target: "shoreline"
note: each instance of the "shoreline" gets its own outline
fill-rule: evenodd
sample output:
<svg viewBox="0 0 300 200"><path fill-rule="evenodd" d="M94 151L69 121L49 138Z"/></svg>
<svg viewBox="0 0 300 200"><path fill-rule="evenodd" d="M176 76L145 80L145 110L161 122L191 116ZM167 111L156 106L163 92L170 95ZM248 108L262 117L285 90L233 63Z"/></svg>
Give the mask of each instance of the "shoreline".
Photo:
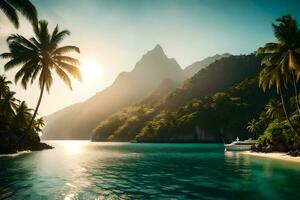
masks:
<svg viewBox="0 0 300 200"><path fill-rule="evenodd" d="M0 148L0 154L1 156L6 155L19 155L25 152L25 153L37 151L49 150L55 148L45 143L41 142L34 144L31 144L24 147L20 146L8 146L4 148Z"/></svg>
<svg viewBox="0 0 300 200"><path fill-rule="evenodd" d="M5 153L7 154L3 153L0 153L0 158L3 157L13 157L25 154L28 154L34 152L30 150L23 150L25 151L20 151L13 153Z"/></svg>
<svg viewBox="0 0 300 200"><path fill-rule="evenodd" d="M254 156L263 158L272 159L280 160L285 161L291 162L300 163L300 157L293 157L283 152L274 152L268 153L258 152L244 151L246 152L241 152L241 154L246 155Z"/></svg>

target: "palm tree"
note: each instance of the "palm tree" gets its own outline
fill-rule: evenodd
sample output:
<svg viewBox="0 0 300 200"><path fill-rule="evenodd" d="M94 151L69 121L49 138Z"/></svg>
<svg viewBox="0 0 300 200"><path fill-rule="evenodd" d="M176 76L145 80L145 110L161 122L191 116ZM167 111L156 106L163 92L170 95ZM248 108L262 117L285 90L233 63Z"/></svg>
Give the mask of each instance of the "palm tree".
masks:
<svg viewBox="0 0 300 200"><path fill-rule="evenodd" d="M58 76L72 89L71 79L70 79L69 75L73 76L75 79L82 80L80 71L78 67L80 62L76 59L63 54L73 51L80 53L79 47L73 46L67 46L59 47L60 42L71 33L67 30L60 31L57 25L51 34L49 33L47 21L41 20L34 28L35 37L30 38L29 40L22 36L17 34L10 36L7 40L10 53L4 53L0 56L11 60L4 65L5 71L19 66L20 70L16 73L15 78L16 83L20 80L23 87L26 89L29 82L32 84L38 76L39 80L40 94L36 108L28 127L28 131L31 128L38 111L45 88L49 93L53 80L53 72L55 71Z"/></svg>
<svg viewBox="0 0 300 200"><path fill-rule="evenodd" d="M290 73L292 78L288 80L292 82L294 89L296 100L297 108L300 115L300 105L298 95L297 85L297 81L300 77L300 67L299 63L300 53L300 31L297 23L295 19L290 15L286 15L276 20L277 24L272 24L274 30L274 34L276 38L276 43L268 43L263 47L259 48L258 54L265 54L262 64L270 63L272 65L277 65L286 73Z"/></svg>
<svg viewBox="0 0 300 200"><path fill-rule="evenodd" d="M280 96L281 102L285 116L290 126L295 133L299 134L292 123L287 113L286 107L284 101L282 90L283 85L286 88L291 75L291 74L286 72L287 69L282 67L281 65L273 65L269 62L264 61L264 67L262 71L260 72L259 77L259 86L264 90L262 91L266 91L266 89L271 89L273 85L275 85L277 92Z"/></svg>
<svg viewBox="0 0 300 200"><path fill-rule="evenodd" d="M42 131L42 130L45 125L44 119L43 118L39 118L35 120L33 124L33 127L36 133L37 132L38 133Z"/></svg>
<svg viewBox="0 0 300 200"><path fill-rule="evenodd" d="M22 101L16 108L16 113L13 120L14 121L13 126L13 128L22 131L24 131L27 127L31 119L32 115L32 113L33 109L28 108L28 107L25 101Z"/></svg>
<svg viewBox="0 0 300 200"><path fill-rule="evenodd" d="M18 11L25 16L28 20L34 24L37 22L37 13L36 9L32 3L28 0L0 0L0 8L2 11L13 24L17 29L19 26L19 18L17 14L17 10Z"/></svg>
<svg viewBox="0 0 300 200"><path fill-rule="evenodd" d="M4 75L0 75L0 100L9 90L9 84L13 83L12 82L7 80L7 79Z"/></svg>
<svg viewBox="0 0 300 200"><path fill-rule="evenodd" d="M6 131L9 127L10 122L11 124L11 119L14 117L15 113L15 108L16 110L18 100L14 97L15 93L8 90L9 91L6 91L0 99L0 129L5 129Z"/></svg>
<svg viewBox="0 0 300 200"><path fill-rule="evenodd" d="M257 136L258 131L260 130L260 126L258 121L254 119L253 119L249 122L248 123L247 127L246 127L249 132L253 134L253 140L256 134Z"/></svg>
<svg viewBox="0 0 300 200"><path fill-rule="evenodd" d="M266 108L265 108L267 116L271 118L272 119L280 119L278 120L282 119L283 113L282 107L282 103L277 99L272 99L266 106Z"/></svg>
<svg viewBox="0 0 300 200"><path fill-rule="evenodd" d="M9 91L3 96L3 97L0 102L1 114L5 115L8 118L14 115L15 115L15 108L17 107L17 103L18 101L15 97L15 92Z"/></svg>
<svg viewBox="0 0 300 200"><path fill-rule="evenodd" d="M270 122L271 122L270 118L267 113L263 111L260 115L258 119L259 126L260 126L262 130L266 129Z"/></svg>

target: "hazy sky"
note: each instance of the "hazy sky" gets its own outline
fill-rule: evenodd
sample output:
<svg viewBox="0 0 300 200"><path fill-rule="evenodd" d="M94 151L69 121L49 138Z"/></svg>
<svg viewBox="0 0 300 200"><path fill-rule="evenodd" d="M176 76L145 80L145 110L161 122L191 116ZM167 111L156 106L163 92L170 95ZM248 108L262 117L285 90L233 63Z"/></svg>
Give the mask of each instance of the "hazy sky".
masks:
<svg viewBox="0 0 300 200"><path fill-rule="evenodd" d="M260 45L273 40L271 24L277 17L290 12L300 21L300 0L190 0L32 0L38 10L40 18L48 20L51 28L57 24L64 29L69 29L72 33L71 37L65 40L64 44L78 45L82 51L78 57L84 64L84 80L83 84L75 83L75 88L71 92L60 80L56 79L49 95L45 94L40 111L40 115L46 115L73 103L82 101L111 84L120 71L130 71L143 54L158 44L162 46L169 57L174 57L183 68L190 64L201 59L218 53L245 54L255 51ZM25 91L19 86L13 86L18 98L26 100L30 106L35 107L40 90L35 86L30 87ZM17 32L1 12L0 17L0 52L7 51L5 40L8 35ZM26 20L22 20L21 28L17 31L27 36L32 36L31 27ZM12 81L15 70L5 73ZM0 73L4 71L1 66ZM3 67L3 59L0 63ZM92 73L88 73L90 67Z"/></svg>

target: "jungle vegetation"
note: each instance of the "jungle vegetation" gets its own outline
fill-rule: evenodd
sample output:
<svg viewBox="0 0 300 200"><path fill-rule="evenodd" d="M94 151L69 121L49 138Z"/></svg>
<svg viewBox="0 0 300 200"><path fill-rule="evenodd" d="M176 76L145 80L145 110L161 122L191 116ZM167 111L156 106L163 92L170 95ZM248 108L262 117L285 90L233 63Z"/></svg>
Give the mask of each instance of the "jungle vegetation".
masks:
<svg viewBox="0 0 300 200"><path fill-rule="evenodd" d="M225 141L232 140L236 137L245 138L252 137L259 140L254 149L260 151L277 151L300 150L300 107L298 89L300 74L300 30L296 21L291 15L286 15L279 18L272 25L276 41L267 43L256 51L256 55L236 56L221 59L201 70L171 93L161 96L155 105L147 104L138 104L125 109L113 115L100 123L94 130L92 140L101 141L124 141L135 140L143 142L210 141Z"/></svg>
<svg viewBox="0 0 300 200"><path fill-rule="evenodd" d="M13 34L8 37L7 41L9 52L0 54L1 58L10 60L4 66L5 71L15 68L20 68L15 75L15 83L21 82L24 89L27 89L28 84L33 84L37 78L40 89L40 94L37 105L35 109L28 108L26 102L15 99L15 92L11 91L9 86L12 82L8 80L4 75L0 76L0 137L1 142L0 147L0 152L12 152L25 149L38 149L43 147L37 147L40 141L39 134L45 124L42 118L37 119L39 107L45 90L49 92L53 81L53 73L55 72L67 85L72 90L72 86L70 76L81 81L81 75L78 68L79 64L79 60L64 54L72 51L80 53L79 47L73 46L60 46L60 44L66 36L70 35L70 31L66 30L59 31L58 24L51 33L48 28L48 22L44 20L38 20L36 8L29 0L2 0L0 3L0 8L17 29L19 26L19 20L17 12L19 12L27 18L31 22L35 36L28 39L21 35L17 34ZM46 144L44 148L48 148Z"/></svg>

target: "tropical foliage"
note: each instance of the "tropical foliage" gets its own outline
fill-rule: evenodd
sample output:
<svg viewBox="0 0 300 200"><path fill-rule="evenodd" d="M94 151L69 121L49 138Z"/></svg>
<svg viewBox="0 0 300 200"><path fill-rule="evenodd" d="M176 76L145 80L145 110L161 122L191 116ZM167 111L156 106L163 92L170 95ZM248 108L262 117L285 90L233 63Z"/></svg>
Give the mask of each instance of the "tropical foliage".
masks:
<svg viewBox="0 0 300 200"><path fill-rule="evenodd" d="M296 20L289 14L276 20L273 26L276 42L269 43L258 49L256 59L254 55L244 56L233 56L222 59L197 73L174 91L161 98L155 105L146 106L148 112L137 117L136 111L146 104L140 104L113 115L99 125L94 131L93 140L107 140L122 141L135 140L147 142L158 141L217 141L234 139L237 135L242 138L250 137L249 133L259 141L256 149L262 151L283 151L300 149L300 126L298 84L300 77L299 65L300 59L300 32Z"/></svg>
<svg viewBox="0 0 300 200"><path fill-rule="evenodd" d="M37 21L37 13L36 9L32 3L28 0L1 0L0 3L0 8L2 11L13 24L17 29L19 26L19 18L17 12L18 11L24 16L32 23L35 24Z"/></svg>
<svg viewBox="0 0 300 200"><path fill-rule="evenodd" d="M264 94L258 87L258 78L252 78L258 74L260 67L260 59L253 55L246 56L242 55L222 59L200 71L190 79L186 80L183 84L174 91L168 94L162 94L154 104L143 102L125 109L115 114L103 121L94 129L92 140L101 141L111 140L114 141L127 141L131 140L146 141L222 141L223 139L229 141L236 138L236 136L243 138L249 137L248 133L245 129L249 121L260 113L263 109L269 98L275 96L274 90ZM137 110L142 108L147 111L137 115ZM221 78L225 74L232 74L229 76Z"/></svg>
<svg viewBox="0 0 300 200"><path fill-rule="evenodd" d="M20 67L15 76L15 83L20 81L25 90L28 84L32 84L38 78L38 83L40 87L40 94L37 105L35 109L28 108L26 102L16 99L15 92L11 91L9 87L10 83L3 74L0 77L0 152L7 152L11 153L20 150L32 149L39 150L52 147L40 142L39 134L42 130L45 124L42 118L36 119L45 88L49 93L53 80L53 71L72 89L70 74L75 79L81 80L81 74L78 68L79 60L64 54L74 51L79 53L79 48L75 46L60 46L60 44L66 36L70 35L70 31L66 30L60 31L57 25L51 34L48 29L48 23L44 20L38 21L37 12L33 4L28 0L0 0L0 8L3 12L14 25L17 29L19 26L19 19L17 11L23 14L32 24L35 36L28 39L18 34L13 34L7 38L9 52L1 54L1 58L10 59L4 66L5 71L13 68Z"/></svg>
<svg viewBox="0 0 300 200"><path fill-rule="evenodd" d="M29 108L25 102L18 100L15 96L15 92L11 91L9 86L12 82L8 81L4 75L0 75L0 84L1 88L0 103L0 132L4 132L7 134L9 139L11 135L15 137L15 142L21 142L32 143L39 142L39 135L44 125L42 118L35 120L34 121L33 125L29 131L25 133L26 130L32 118L33 110ZM30 140L22 140L26 138ZM5 90L1 89L5 88Z"/></svg>
<svg viewBox="0 0 300 200"><path fill-rule="evenodd" d="M296 21L290 14L277 19L276 23L272 24L276 41L269 43L258 49L257 53L264 56L262 63L263 69L259 75L259 85L264 91L275 86L276 90L280 97L280 100L272 100L266 107L266 111L264 116L259 120L267 122L262 130L263 134L259 139L259 148L266 147L268 151L277 150L282 151L299 149L299 137L300 130L299 117L300 111L298 89L298 83L300 76L299 66L300 58L300 30ZM292 88L294 93L294 97L288 99L288 101L284 98L289 90L289 88Z"/></svg>
<svg viewBox="0 0 300 200"><path fill-rule="evenodd" d="M35 37L28 39L20 35L16 34L11 35L7 40L9 51L10 52L1 54L2 59L3 58L11 59L4 66L5 70L9 70L18 67L20 68L15 77L15 82L20 81L22 85L26 90L28 83L33 83L37 78L39 79L38 83L40 87L40 94L37 105L31 120L28 126L29 130L38 112L45 88L49 93L53 80L53 71L67 84L70 89L72 89L71 79L70 79L69 75L76 79L81 80L81 74L77 66L79 65L79 61L73 57L67 56L64 54L72 51L80 53L79 48L75 46L65 46L59 47L60 44L66 36L70 35L70 31L66 30L60 31L57 25L51 34L48 29L48 23L43 20L34 26Z"/></svg>

